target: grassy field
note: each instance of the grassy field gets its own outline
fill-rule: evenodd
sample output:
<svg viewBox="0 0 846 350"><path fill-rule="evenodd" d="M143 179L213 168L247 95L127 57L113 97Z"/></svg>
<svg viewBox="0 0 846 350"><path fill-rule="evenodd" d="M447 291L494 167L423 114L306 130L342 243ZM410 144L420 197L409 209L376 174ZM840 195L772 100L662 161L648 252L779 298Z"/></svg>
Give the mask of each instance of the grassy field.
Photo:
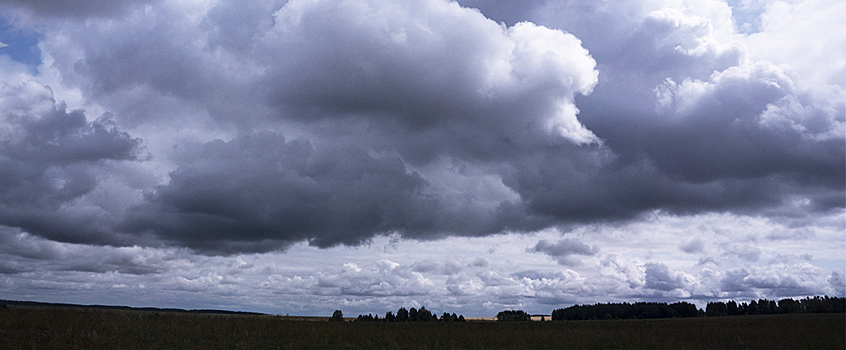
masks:
<svg viewBox="0 0 846 350"><path fill-rule="evenodd" d="M443 323L371 323L299 321L274 316L198 314L64 308L0 308L0 349L846 349L846 316L842 314L805 314L649 320L576 321L503 323L491 322Z"/></svg>

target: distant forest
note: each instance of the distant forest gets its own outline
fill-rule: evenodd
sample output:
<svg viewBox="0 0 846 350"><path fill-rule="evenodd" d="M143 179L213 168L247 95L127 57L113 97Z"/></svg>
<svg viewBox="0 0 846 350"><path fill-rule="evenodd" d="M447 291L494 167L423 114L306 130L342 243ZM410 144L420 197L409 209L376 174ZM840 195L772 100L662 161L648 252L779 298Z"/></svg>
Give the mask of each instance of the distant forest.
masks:
<svg viewBox="0 0 846 350"><path fill-rule="evenodd" d="M614 303L587 305L576 305L566 308L554 310L551 316L552 320L589 320L612 319L644 319L682 317L754 315L800 313L846 313L846 298L823 296L825 297L814 296L798 300L790 299L784 299L777 301L762 299L755 301L738 303L734 301L708 303L705 310L697 309L693 304L685 302L679 302L671 304L654 302Z"/></svg>
<svg viewBox="0 0 846 350"><path fill-rule="evenodd" d="M739 303L734 301L722 302L709 302L704 310L698 309L694 304L686 302L666 303L655 302L615 303L601 303L590 305L577 305L552 311L551 320L597 320L632 319L686 318L690 317L782 314L805 313L846 313L846 298L839 297L815 296L798 300L790 299L782 299L778 301L762 299ZM358 315L356 322L465 322L464 316L446 312L439 318L436 313L431 312L424 307L407 309L402 307L395 313L388 311L382 319L377 315ZM531 315L521 310L505 310L497 314L496 321L531 321ZM330 320L343 321L343 313L337 309Z"/></svg>
<svg viewBox="0 0 846 350"><path fill-rule="evenodd" d="M379 318L378 314L374 316L373 314L362 315L360 314L356 319L357 322L438 322L465 322L464 316L453 313L444 312L440 318L436 314L426 309L424 305L419 310L413 307L409 309L402 307L398 309L396 315L389 311L386 314L384 318ZM336 310L331 319L339 321L343 320L343 315L340 310Z"/></svg>
<svg viewBox="0 0 846 350"><path fill-rule="evenodd" d="M504 321L508 322L517 321L531 321L531 316L522 310L506 310L498 313L497 316L497 321Z"/></svg>

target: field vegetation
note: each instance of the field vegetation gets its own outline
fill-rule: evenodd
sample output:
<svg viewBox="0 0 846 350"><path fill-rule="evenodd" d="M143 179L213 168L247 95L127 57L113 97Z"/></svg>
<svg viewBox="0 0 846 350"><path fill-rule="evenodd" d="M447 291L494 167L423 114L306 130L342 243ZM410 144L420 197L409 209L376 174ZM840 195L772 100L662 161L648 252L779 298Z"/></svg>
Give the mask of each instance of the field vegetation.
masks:
<svg viewBox="0 0 846 350"><path fill-rule="evenodd" d="M293 320L284 316L119 310L63 307L0 307L0 349L622 349L846 349L846 319L843 314L814 314L806 313L658 319L530 322L342 322Z"/></svg>

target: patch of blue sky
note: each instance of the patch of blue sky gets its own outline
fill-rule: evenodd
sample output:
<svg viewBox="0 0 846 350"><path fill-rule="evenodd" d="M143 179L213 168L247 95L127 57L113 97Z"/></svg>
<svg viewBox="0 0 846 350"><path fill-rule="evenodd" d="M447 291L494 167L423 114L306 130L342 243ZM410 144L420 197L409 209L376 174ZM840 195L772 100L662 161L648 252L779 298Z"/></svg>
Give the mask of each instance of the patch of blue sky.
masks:
<svg viewBox="0 0 846 350"><path fill-rule="evenodd" d="M727 0L728 3L732 10L732 16L737 32L743 34L753 34L761 31L762 24L761 17L762 14L766 9L765 3L761 1L747 0Z"/></svg>
<svg viewBox="0 0 846 350"><path fill-rule="evenodd" d="M40 38L38 33L21 29L11 24L4 18L0 15L0 55L5 55L15 61L26 64L34 73L42 61L41 53L38 45Z"/></svg>

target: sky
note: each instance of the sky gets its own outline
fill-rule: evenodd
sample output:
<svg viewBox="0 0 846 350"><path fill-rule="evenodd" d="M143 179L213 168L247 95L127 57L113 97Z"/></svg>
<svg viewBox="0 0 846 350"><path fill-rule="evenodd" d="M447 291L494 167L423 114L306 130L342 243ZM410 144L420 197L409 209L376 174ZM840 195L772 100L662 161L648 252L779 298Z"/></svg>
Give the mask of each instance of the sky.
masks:
<svg viewBox="0 0 846 350"><path fill-rule="evenodd" d="M846 35L846 3L840 0L521 0L504 2L484 0L79 0L8 0L0 4L0 299L71 303L248 311L276 314L329 316L337 308L349 316L415 307L470 316L491 316L508 308L541 315L570 305L628 301L691 302L703 308L708 301L798 298L817 295L846 296Z"/></svg>

